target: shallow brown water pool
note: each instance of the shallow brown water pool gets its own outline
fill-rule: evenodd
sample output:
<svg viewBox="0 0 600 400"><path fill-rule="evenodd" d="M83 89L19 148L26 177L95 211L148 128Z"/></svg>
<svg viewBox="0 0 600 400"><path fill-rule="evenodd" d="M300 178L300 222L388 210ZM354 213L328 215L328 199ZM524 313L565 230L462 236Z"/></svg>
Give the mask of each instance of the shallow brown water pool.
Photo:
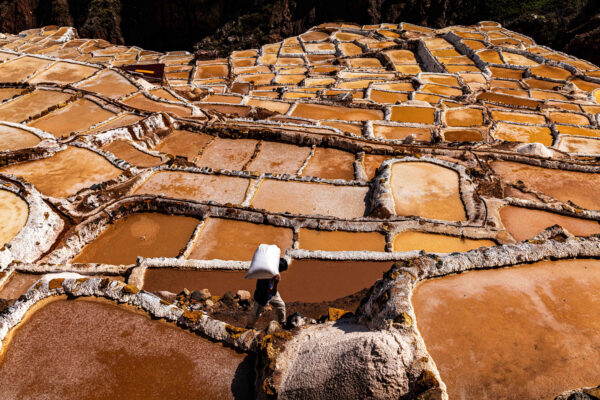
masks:
<svg viewBox="0 0 600 400"><path fill-rule="evenodd" d="M9 345L0 364L0 398L8 398L115 399L165 399L169 398L242 399L252 397L253 365L246 356L164 322L152 320L145 314L140 314L111 303L86 300L59 300L45 305L30 316L29 320L20 326Z"/></svg>
<svg viewBox="0 0 600 400"><path fill-rule="evenodd" d="M600 324L596 313L600 305L600 260L568 260L554 262L546 261L514 268L469 272L444 278L427 281L416 289L412 299L417 317L418 327L447 387L450 399L549 399L568 389L597 385L596 361L600 355Z"/></svg>
<svg viewBox="0 0 600 400"><path fill-rule="evenodd" d="M154 213L137 213L123 217L110 226L82 250L80 254L73 259L73 263L102 263L118 265L123 264L135 264L137 256L150 257L175 257L186 245L199 221L195 218Z"/></svg>
<svg viewBox="0 0 600 400"><path fill-rule="evenodd" d="M283 299L287 302L318 302L335 300L358 292L373 285L375 281L381 278L383 273L391 268L392 262L332 261L314 260L293 260L288 270L282 273L278 288ZM180 292L184 287L190 290L198 290L206 288L214 295L222 295L229 290L234 293L239 289L245 289L253 293L257 280L243 280L247 271L201 271L197 270L157 269L153 268L147 270L145 277L144 290L151 291L166 290L176 293Z"/></svg>

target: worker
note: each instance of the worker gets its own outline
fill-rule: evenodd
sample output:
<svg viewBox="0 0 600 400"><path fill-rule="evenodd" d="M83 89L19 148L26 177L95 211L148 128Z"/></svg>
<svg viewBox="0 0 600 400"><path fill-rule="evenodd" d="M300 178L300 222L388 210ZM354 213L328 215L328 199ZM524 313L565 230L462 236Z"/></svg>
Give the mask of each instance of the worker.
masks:
<svg viewBox="0 0 600 400"><path fill-rule="evenodd" d="M248 330L254 328L256 322L262 313L265 307L269 304L276 310L279 324L285 325L286 319L286 309L285 304L280 295L277 288L279 282L281 278L279 274L270 279L259 279L258 278L254 295L254 304L252 309L248 318L247 326ZM279 263L279 272L283 272L288 269L288 261L284 258L280 258Z"/></svg>

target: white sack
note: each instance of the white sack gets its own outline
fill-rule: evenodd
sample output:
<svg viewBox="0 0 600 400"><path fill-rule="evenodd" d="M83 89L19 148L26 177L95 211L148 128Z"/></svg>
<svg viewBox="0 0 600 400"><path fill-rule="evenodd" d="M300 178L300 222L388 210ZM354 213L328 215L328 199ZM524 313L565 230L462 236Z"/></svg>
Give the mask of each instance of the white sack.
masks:
<svg viewBox="0 0 600 400"><path fill-rule="evenodd" d="M270 279L279 273L279 263L281 252L280 248L276 245L261 244L256 251L254 255L248 272L245 277L245 279Z"/></svg>

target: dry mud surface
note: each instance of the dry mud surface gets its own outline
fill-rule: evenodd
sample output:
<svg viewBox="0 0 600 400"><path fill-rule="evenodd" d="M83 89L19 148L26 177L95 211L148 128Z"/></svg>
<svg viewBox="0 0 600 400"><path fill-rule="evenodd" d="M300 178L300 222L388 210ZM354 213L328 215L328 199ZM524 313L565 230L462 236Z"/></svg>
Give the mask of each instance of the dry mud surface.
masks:
<svg viewBox="0 0 600 400"><path fill-rule="evenodd" d="M0 38L0 397L96 398L169 397L288 399L400 398L405 399L530 399L595 395L599 383L596 367L600 209L600 69L593 64L536 44L532 39L491 22L435 30L405 23L360 26L350 23L321 24L296 37L211 60L183 52L162 53L82 38L73 28L50 26ZM254 282L243 279L257 244L276 243L292 261L279 286L291 317L285 329L270 322L274 310L267 310L254 329L245 329ZM161 81L144 77L148 63L164 65ZM135 64L133 73L120 69Z"/></svg>

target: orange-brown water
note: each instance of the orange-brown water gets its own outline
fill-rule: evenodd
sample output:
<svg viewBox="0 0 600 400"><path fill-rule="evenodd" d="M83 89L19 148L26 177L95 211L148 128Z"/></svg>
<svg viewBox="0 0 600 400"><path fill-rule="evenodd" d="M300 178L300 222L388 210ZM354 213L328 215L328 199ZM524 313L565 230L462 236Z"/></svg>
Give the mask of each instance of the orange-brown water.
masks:
<svg viewBox="0 0 600 400"><path fill-rule="evenodd" d="M37 90L29 94L20 97L0 107L0 120L12 122L21 122L28 118L28 117L36 115L53 105L63 102L70 98L70 95L65 93L45 90Z"/></svg>
<svg viewBox="0 0 600 400"><path fill-rule="evenodd" d="M7 299L17 299L29 289L34 283L38 281L41 277L40 275L28 274L17 272L13 272L8 281L4 285L0 287L0 298Z"/></svg>
<svg viewBox="0 0 600 400"><path fill-rule="evenodd" d="M196 290L209 289L212 295L216 295L220 296L230 290L234 293L238 290L244 290L253 291L256 284L256 280L247 280L243 279L247 271L199 270L191 270L168 268L151 268L146 271L143 286L144 290L152 292L157 291L169 291L173 293L180 293L185 287L191 291Z"/></svg>
<svg viewBox="0 0 600 400"><path fill-rule="evenodd" d="M283 174L296 174L310 153L311 147L303 147L277 142L267 142L265 141L261 143L260 152L256 157L249 165L247 170L265 173L269 172Z"/></svg>
<svg viewBox="0 0 600 400"><path fill-rule="evenodd" d="M117 157L135 166L146 167L155 166L161 164L160 158L147 154L137 149L127 141L121 140L116 140L105 146L101 149L112 153Z"/></svg>
<svg viewBox="0 0 600 400"><path fill-rule="evenodd" d="M12 151L32 147L38 144L41 140L35 135L22 129L4 125L0 125L0 151Z"/></svg>
<svg viewBox="0 0 600 400"><path fill-rule="evenodd" d="M570 72L564 69L544 64L530 69L531 73L537 76L542 77L554 79L561 80L567 79L571 74Z"/></svg>
<svg viewBox="0 0 600 400"><path fill-rule="evenodd" d="M303 260L293 260L287 271L281 273L281 280L278 286L279 291L284 301L320 302L333 300L353 294L374 284L376 280L380 279L383 273L391 268L392 262L378 262ZM184 287L193 290L208 289L212 294L221 295L228 291L236 291L240 289L253 291L256 284L256 280L243 280L247 271L196 271L152 268L147 270L144 285L144 289L148 291L166 290L176 293L180 292Z"/></svg>
<svg viewBox="0 0 600 400"><path fill-rule="evenodd" d="M495 137L502 140L519 142L530 143L536 142L541 143L547 146L551 146L553 141L550 129L545 127L519 125L513 124L508 124L502 122L498 124L497 130L493 133Z"/></svg>
<svg viewBox="0 0 600 400"><path fill-rule="evenodd" d="M178 156L185 156L189 161L193 160L212 138L211 136L202 133L198 133L181 130L175 130L155 147L154 150Z"/></svg>
<svg viewBox="0 0 600 400"><path fill-rule="evenodd" d="M197 164L200 167L206 166L215 169L242 170L255 152L257 141L252 139L238 139L216 138L204 151Z"/></svg>
<svg viewBox="0 0 600 400"><path fill-rule="evenodd" d="M19 59L13 60L3 63L0 67L0 81L5 82L19 82L25 79L37 71L49 65L52 61L26 56Z"/></svg>
<svg viewBox="0 0 600 400"><path fill-rule="evenodd" d="M427 107L402 106L392 108L392 111L390 119L394 121L415 123L428 124L434 124L434 115L435 109Z"/></svg>
<svg viewBox="0 0 600 400"><path fill-rule="evenodd" d="M528 239L536 235L547 227L557 224L568 230L571 233L577 236L587 236L600 233L600 225L595 221L580 219L544 211L511 206L505 206L500 211L502 222L507 230L515 240L520 241Z"/></svg>
<svg viewBox="0 0 600 400"><path fill-rule="evenodd" d="M298 240L300 248L310 250L337 251L353 251L364 250L381 252L385 251L385 236L377 232L358 232L336 231L323 231L303 228L299 230Z"/></svg>
<svg viewBox="0 0 600 400"><path fill-rule="evenodd" d="M72 103L66 107L62 108L30 123L29 126L31 126L53 134L57 137L62 137L67 136L73 132L83 131L94 125L106 120L114 116L114 114L102 108L96 104L86 99L82 99Z"/></svg>
<svg viewBox="0 0 600 400"><path fill-rule="evenodd" d="M0 225L0 247L2 247L13 239L26 224L29 214L28 204L19 196L11 192L4 190L0 190L0 221L3 221Z"/></svg>
<svg viewBox="0 0 600 400"><path fill-rule="evenodd" d="M23 93L24 91L23 89L19 88L0 88L0 101L4 101L14 97Z"/></svg>
<svg viewBox="0 0 600 400"><path fill-rule="evenodd" d="M123 217L107 227L96 239L86 246L72 261L78 263L102 263L118 265L123 264L135 264L137 257L175 257L185 247L198 223L197 219L189 217L168 215L156 213L137 213Z"/></svg>
<svg viewBox="0 0 600 400"><path fill-rule="evenodd" d="M94 74L98 69L93 67L65 62L58 62L46 70L36 75L28 82L32 84L46 82L52 82L62 84L68 84L77 82Z"/></svg>
<svg viewBox="0 0 600 400"><path fill-rule="evenodd" d="M399 126L393 126L379 125L373 124L373 133L375 137L382 137L388 139L405 139L411 134L415 140L430 141L431 139L431 133L430 129Z"/></svg>
<svg viewBox="0 0 600 400"><path fill-rule="evenodd" d="M477 130L461 129L447 129L442 132L445 141L460 142L475 142L482 141L483 137L481 132Z"/></svg>
<svg viewBox="0 0 600 400"><path fill-rule="evenodd" d="M483 124L483 115L481 110L477 109L457 109L455 110L449 110L445 112L445 119L448 126L456 126L463 127L474 126L478 126Z"/></svg>
<svg viewBox="0 0 600 400"><path fill-rule="evenodd" d="M214 218L210 218L205 224L189 258L194 259L217 259L246 261L251 260L254 253L261 243L274 244L280 247L283 256L286 249L291 248L293 231L288 228L282 228L269 225L258 224L242 221Z"/></svg>
<svg viewBox="0 0 600 400"><path fill-rule="evenodd" d="M514 268L470 272L425 282L415 290L412 301L416 312L418 327L447 387L450 399L550 399L562 392L574 388L597 385L596 361L600 355L600 323L595 313L600 305L600 260L568 260L563 261L546 261Z"/></svg>
<svg viewBox="0 0 600 400"><path fill-rule="evenodd" d="M132 93L138 90L134 85L130 83L123 77L116 72L109 70L104 70L90 80L81 84L77 85L79 88L104 95L111 98L119 98Z"/></svg>
<svg viewBox="0 0 600 400"><path fill-rule="evenodd" d="M133 107L139 108L139 109L152 112L165 112L170 113L176 116L185 118L191 116L191 109L186 107L162 102L155 101L148 98L141 94L131 97L122 102Z"/></svg>
<svg viewBox="0 0 600 400"><path fill-rule="evenodd" d="M600 154L600 141L595 139L564 136L559 139L558 149L564 151L576 153L595 154Z"/></svg>
<svg viewBox="0 0 600 400"><path fill-rule="evenodd" d="M243 202L247 188L249 183L249 179L219 175L210 175L191 173L170 171L156 172L138 188L135 190L135 194L141 195L145 194L154 195L160 195L173 198L200 201L207 201L212 200L223 204L230 203L239 204Z"/></svg>
<svg viewBox="0 0 600 400"><path fill-rule="evenodd" d="M371 110L356 108L322 105L299 103L292 113L293 116L312 119L331 119L352 121L375 120L383 119L383 113L379 110Z"/></svg>
<svg viewBox="0 0 600 400"><path fill-rule="evenodd" d="M65 150L60 152L49 158L23 163L1 168L0 172L9 173L22 177L33 185L41 192L46 195L56 197L66 197L75 193L96 183L100 183L118 177L122 171L115 167L98 154L88 150L75 147L69 147Z"/></svg>
<svg viewBox="0 0 600 400"><path fill-rule="evenodd" d="M427 252L436 252L443 253L462 252L467 251L481 247L493 246L497 244L491 240L460 238L462 237L414 231L405 231L398 234L394 237L393 247L393 251L399 252L415 250L423 250Z"/></svg>
<svg viewBox="0 0 600 400"><path fill-rule="evenodd" d="M252 204L255 208L260 208L275 212L287 212L312 215L318 214L343 218L358 218L364 216L366 205L365 201L368 191L367 187L336 186L332 185L297 182L290 182L271 180L265 180L260 185L259 189L253 199Z"/></svg>
<svg viewBox="0 0 600 400"><path fill-rule="evenodd" d="M412 215L435 219L450 220L465 220L466 216L459 190L459 178L456 171L430 163L422 162L409 162L405 163L396 163L392 167L391 183L397 214L405 216Z"/></svg>
<svg viewBox="0 0 600 400"><path fill-rule="evenodd" d="M564 202L571 201L581 207L589 209L600 209L600 174L589 173L543 168L514 162L496 161L491 164L493 170L505 180L509 182L515 183L519 180L523 181L527 187L544 193Z"/></svg>
<svg viewBox="0 0 600 400"><path fill-rule="evenodd" d="M375 175L377 170L381 165L384 161L391 158L390 156L372 155L366 154L363 159L362 163L366 174L368 179L371 180Z"/></svg>
<svg viewBox="0 0 600 400"><path fill-rule="evenodd" d="M174 326L113 304L87 300L59 300L45 305L30 316L30 320L20 326L8 347L0 368L0 397L8 398L115 399L173 399L180 398L237 399L252 398L253 365L245 356Z"/></svg>
<svg viewBox="0 0 600 400"><path fill-rule="evenodd" d="M305 168L302 173L303 176L314 176L326 179L335 179L354 180L354 164L355 158L354 154L335 149L323 148L316 148L313 155L309 160Z"/></svg>

